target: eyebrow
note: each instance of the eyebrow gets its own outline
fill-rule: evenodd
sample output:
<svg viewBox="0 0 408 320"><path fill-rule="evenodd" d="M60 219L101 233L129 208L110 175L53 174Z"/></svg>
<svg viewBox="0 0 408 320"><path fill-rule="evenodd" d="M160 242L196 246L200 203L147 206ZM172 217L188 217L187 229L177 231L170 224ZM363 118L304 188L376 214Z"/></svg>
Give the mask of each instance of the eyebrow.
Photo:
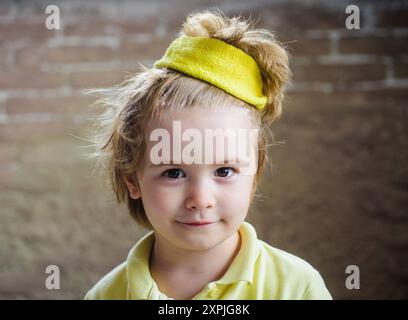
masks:
<svg viewBox="0 0 408 320"><path fill-rule="evenodd" d="M199 163L202 165L213 165L232 164L246 165L250 162L239 158L236 159L224 159L224 161L220 163L215 163L217 162L211 163ZM164 163L154 164L150 162L149 163L149 167L153 167L154 168L164 166L175 166L179 165L180 166L185 165L189 165L191 164L179 163L173 163L173 160L171 160L170 163Z"/></svg>

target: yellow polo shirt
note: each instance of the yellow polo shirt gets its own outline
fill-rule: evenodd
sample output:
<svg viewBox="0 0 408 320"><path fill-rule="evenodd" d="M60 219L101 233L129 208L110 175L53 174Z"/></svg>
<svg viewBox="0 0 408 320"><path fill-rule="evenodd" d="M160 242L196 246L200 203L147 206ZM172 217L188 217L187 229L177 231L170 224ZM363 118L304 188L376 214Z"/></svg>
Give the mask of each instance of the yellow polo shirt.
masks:
<svg viewBox="0 0 408 320"><path fill-rule="evenodd" d="M258 238L255 230L251 224L244 222L239 229L241 237L241 247L237 255L228 269L221 279L208 283L204 289L195 296L192 300L235 300L254 299L258 300L291 299L332 299L318 271L305 261L293 255L269 245ZM154 232L152 231L136 243L130 251L127 260L118 266L106 275L86 294L85 299L132 299L165 300L171 298L160 292L158 287L151 275L149 269L149 259L152 246L154 242Z"/></svg>

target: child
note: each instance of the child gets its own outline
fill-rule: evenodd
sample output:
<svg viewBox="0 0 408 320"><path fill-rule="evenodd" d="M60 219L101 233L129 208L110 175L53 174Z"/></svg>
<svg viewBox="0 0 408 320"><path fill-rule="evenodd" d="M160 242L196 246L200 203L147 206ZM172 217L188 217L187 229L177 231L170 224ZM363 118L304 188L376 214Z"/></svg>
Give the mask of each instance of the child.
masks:
<svg viewBox="0 0 408 320"><path fill-rule="evenodd" d="M188 17L178 38L170 45L165 54L150 70L145 68L142 72L108 93L102 104L109 107L101 118L101 130L95 142L99 143L99 156L109 175L119 203L125 201L132 216L144 226L152 230L132 248L126 260L101 279L87 294L85 299L332 299L320 275L311 265L297 257L269 245L259 239L252 225L244 221L265 165L268 125L280 115L285 87L290 77L287 53L269 31L254 29L246 20L225 17L221 12L205 11ZM256 132L255 138L247 144L251 156L245 157L242 151L237 151L247 139L228 145L228 157L231 152L237 157L231 159L218 156L225 148L207 144L203 147L202 133L238 132ZM215 149L217 161L211 155Z"/></svg>

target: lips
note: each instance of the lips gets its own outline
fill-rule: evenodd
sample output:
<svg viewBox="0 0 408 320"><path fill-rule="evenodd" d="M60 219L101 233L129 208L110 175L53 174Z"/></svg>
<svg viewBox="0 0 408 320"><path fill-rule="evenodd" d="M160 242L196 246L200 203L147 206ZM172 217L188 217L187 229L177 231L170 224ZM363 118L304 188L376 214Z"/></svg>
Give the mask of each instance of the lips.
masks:
<svg viewBox="0 0 408 320"><path fill-rule="evenodd" d="M179 222L185 225L192 226L202 226L209 225L214 223L216 222L208 221L195 221L191 222Z"/></svg>

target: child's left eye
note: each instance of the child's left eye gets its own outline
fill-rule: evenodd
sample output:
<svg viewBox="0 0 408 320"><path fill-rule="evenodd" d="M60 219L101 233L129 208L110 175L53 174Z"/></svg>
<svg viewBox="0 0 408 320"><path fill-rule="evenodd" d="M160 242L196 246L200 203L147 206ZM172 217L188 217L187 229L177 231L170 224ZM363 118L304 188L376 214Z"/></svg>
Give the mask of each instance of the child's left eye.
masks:
<svg viewBox="0 0 408 320"><path fill-rule="evenodd" d="M216 173L216 176L222 177L224 178L229 177L235 172L234 168L230 167L220 167L222 168L218 168L215 173Z"/></svg>
<svg viewBox="0 0 408 320"><path fill-rule="evenodd" d="M170 179L174 179L173 180L185 177L185 176L184 172L180 169L176 168L172 169L170 169L165 171L162 175Z"/></svg>

